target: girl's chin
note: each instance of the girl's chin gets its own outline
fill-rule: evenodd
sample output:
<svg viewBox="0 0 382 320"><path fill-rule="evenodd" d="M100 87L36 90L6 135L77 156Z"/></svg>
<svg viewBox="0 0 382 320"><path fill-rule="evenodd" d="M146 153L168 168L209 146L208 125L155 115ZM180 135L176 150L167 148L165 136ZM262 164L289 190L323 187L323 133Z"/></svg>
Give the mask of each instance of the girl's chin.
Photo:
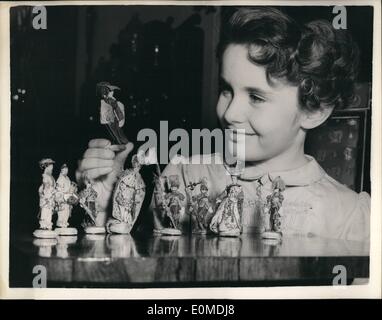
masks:
<svg viewBox="0 0 382 320"><path fill-rule="evenodd" d="M259 161L263 160L263 158L259 152L254 153L254 150L260 150L258 149L256 141L250 142L251 141L246 141L246 143L238 143L234 141L229 141L228 145L228 149L229 153L240 160L245 161Z"/></svg>
<svg viewBox="0 0 382 320"><path fill-rule="evenodd" d="M229 147L229 155L232 160L232 157L236 161L246 162L251 161L259 161L258 157L245 153L245 149L241 150L240 149L236 149L232 150Z"/></svg>

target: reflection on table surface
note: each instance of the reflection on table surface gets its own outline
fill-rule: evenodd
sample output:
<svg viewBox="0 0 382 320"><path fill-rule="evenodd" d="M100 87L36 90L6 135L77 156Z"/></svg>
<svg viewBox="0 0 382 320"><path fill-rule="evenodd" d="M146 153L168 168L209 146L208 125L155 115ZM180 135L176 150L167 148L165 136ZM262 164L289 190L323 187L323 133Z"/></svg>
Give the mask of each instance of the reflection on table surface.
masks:
<svg viewBox="0 0 382 320"><path fill-rule="evenodd" d="M313 281L323 281L330 284L333 278L333 267L339 265L345 266L349 279L362 277L367 278L369 274L368 244L359 242L328 239L313 237L285 236L280 244L265 241L256 235L245 234L238 238L228 238L206 235L165 236L161 235L119 235L115 234L97 235L86 235L80 234L76 236L61 236L54 239L36 239L30 235L13 238L11 242L12 252L17 252L20 269L18 275L31 274L34 265L44 265L47 270L48 282L60 285L95 287L99 286L120 287L142 286L146 287L161 286L184 286L190 284L198 286L212 285L225 286L229 283L243 285L258 285L264 281L273 285L280 283L302 281L304 285ZM30 286L31 279L25 282Z"/></svg>
<svg viewBox="0 0 382 320"><path fill-rule="evenodd" d="M39 239L31 237L22 237L17 240L17 247L25 253L35 256L46 257L89 259L100 259L140 257L239 257L306 257L363 256L369 256L369 243L332 239L327 239L316 237L284 236L282 242L278 243L263 239L256 235L245 234L237 238L221 237L206 235L189 235L175 236L153 235L144 237L139 236L112 234L96 235L60 236L55 239Z"/></svg>

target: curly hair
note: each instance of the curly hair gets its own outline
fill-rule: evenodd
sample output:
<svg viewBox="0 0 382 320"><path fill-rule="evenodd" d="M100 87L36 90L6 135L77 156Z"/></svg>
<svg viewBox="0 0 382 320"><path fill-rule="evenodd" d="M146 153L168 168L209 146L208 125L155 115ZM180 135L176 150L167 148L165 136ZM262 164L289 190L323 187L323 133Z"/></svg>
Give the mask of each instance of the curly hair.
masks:
<svg viewBox="0 0 382 320"><path fill-rule="evenodd" d="M300 106L311 111L326 107L343 108L351 104L354 98L354 83L357 76L359 57L359 50L357 45L345 30L335 30L327 20L316 20L302 26L291 18L275 8L265 7L253 7L251 8L240 8L232 15L222 33L221 39L217 49L217 55L220 61L225 50L229 44L238 44L245 45L248 49L248 59L254 63L265 67L268 81L272 84L272 78L279 79L286 79L291 85L298 86Z"/></svg>

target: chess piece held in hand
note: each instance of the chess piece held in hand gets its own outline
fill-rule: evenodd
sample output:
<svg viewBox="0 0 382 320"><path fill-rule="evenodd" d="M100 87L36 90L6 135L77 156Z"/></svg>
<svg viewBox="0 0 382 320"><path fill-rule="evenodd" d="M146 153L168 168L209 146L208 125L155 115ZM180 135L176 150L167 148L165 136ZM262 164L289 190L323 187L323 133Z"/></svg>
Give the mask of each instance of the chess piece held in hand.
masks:
<svg viewBox="0 0 382 320"><path fill-rule="evenodd" d="M281 241L282 237L281 226L281 218L280 211L284 197L282 193L285 189L285 184L280 177L276 177L272 182L272 194L267 196L264 211L264 222L265 231L261 235L263 239L269 239L277 241Z"/></svg>
<svg viewBox="0 0 382 320"><path fill-rule="evenodd" d="M217 209L211 221L210 226L211 231L221 236L234 237L240 236L242 228L241 218L242 212L243 193L241 185L234 183L226 187L226 194L221 202L217 201Z"/></svg>
<svg viewBox="0 0 382 320"><path fill-rule="evenodd" d="M129 234L137 219L145 197L145 184L139 172L142 166L142 163L136 154L132 158L132 169L128 169L123 172L116 184L113 197L113 203L112 216L106 224L106 228L109 233Z"/></svg>
<svg viewBox="0 0 382 320"><path fill-rule="evenodd" d="M73 206L78 202L77 189L77 185L69 179L68 174L68 168L66 164L63 164L61 168L60 174L56 182L56 187L55 196L57 212L58 218L57 219L55 231L56 231L58 235L64 235L68 236L77 234L77 229L69 226L68 220L69 220Z"/></svg>
<svg viewBox="0 0 382 320"><path fill-rule="evenodd" d="M43 170L42 179L42 183L39 188L39 204L40 208L38 218L39 216L39 224L40 228L34 231L33 234L36 238L55 238L57 234L52 228L52 217L54 212L55 204L55 180L52 174L53 170L53 166L55 162L51 159L47 158L46 159L42 159L39 163L40 168Z"/></svg>
<svg viewBox="0 0 382 320"><path fill-rule="evenodd" d="M122 129L124 125L125 121L125 114L124 105L114 97L114 90L120 90L120 88L111 84L107 82L101 82L97 84L97 93L101 99L100 112L100 123L107 126L108 131L115 141L119 144L126 144L129 142Z"/></svg>

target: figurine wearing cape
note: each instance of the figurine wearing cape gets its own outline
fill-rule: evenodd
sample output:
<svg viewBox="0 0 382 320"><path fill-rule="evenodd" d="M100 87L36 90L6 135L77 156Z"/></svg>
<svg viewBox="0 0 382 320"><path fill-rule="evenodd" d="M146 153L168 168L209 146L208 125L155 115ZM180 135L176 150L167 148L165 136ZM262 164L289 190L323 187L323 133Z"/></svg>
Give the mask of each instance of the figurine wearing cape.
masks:
<svg viewBox="0 0 382 320"><path fill-rule="evenodd" d="M141 162L137 155L132 156L132 169L125 170L121 175L117 183L114 191L113 200L112 218L106 223L106 228L109 233L118 233L125 234L129 233L133 227L135 222L137 219L145 197L145 184L139 172L142 166Z"/></svg>
<svg viewBox="0 0 382 320"><path fill-rule="evenodd" d="M233 183L227 187L225 196L221 202L217 201L218 207L214 216L211 221L210 226L211 231L221 236L228 236L234 237L239 236L242 230L241 216L242 214L242 208L244 197L243 193L242 188L239 184Z"/></svg>

